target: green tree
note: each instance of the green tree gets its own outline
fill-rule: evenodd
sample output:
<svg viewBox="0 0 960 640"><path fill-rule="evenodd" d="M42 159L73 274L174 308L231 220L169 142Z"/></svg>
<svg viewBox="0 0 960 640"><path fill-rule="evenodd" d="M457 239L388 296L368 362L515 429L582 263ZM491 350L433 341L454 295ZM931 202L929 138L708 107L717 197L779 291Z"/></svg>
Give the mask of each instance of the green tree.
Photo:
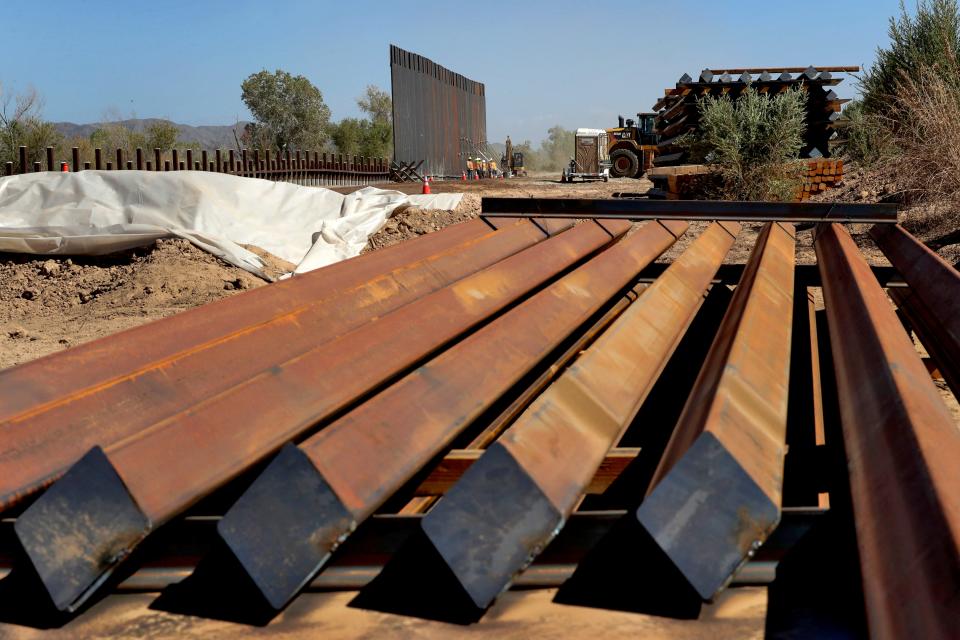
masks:
<svg viewBox="0 0 960 640"><path fill-rule="evenodd" d="M364 120L353 118L345 118L331 127L331 137L339 152L344 154L357 155L360 151L361 145L364 134L363 129Z"/></svg>
<svg viewBox="0 0 960 640"><path fill-rule="evenodd" d="M392 123L392 102L390 94L374 85L368 85L363 95L357 99L357 104L362 111L367 114L371 121L375 123Z"/></svg>
<svg viewBox="0 0 960 640"><path fill-rule="evenodd" d="M389 94L373 85L368 85L364 94L357 99L358 107L366 114L367 118L345 118L330 127L330 136L339 152L352 155L361 155L367 157L390 157L392 153L392 102Z"/></svg>
<svg viewBox="0 0 960 640"><path fill-rule="evenodd" d="M345 118L331 127L331 137L339 152L352 155L362 155L366 157L388 157L392 142L392 128L389 123L364 119L350 118Z"/></svg>
<svg viewBox="0 0 960 640"><path fill-rule="evenodd" d="M361 144L361 154L370 157L391 157L393 148L392 101L390 94L373 85L368 85L364 94L357 99L358 107L368 116L369 124L365 129Z"/></svg>
<svg viewBox="0 0 960 640"><path fill-rule="evenodd" d="M328 136L330 110L324 102L321 91L303 76L294 76L280 69L273 73L264 70L248 77L242 84L242 99L254 117L253 138L270 138L276 149L291 149L310 150L322 148Z"/></svg>
<svg viewBox="0 0 960 640"><path fill-rule="evenodd" d="M392 125L388 122L378 121L366 122L363 128L364 134L360 147L360 154L366 157L388 157L392 156Z"/></svg>
<svg viewBox="0 0 960 640"><path fill-rule="evenodd" d="M941 73L950 74L952 83L957 83L960 77L957 72L960 53L960 11L955 0L918 0L915 16L911 16L902 0L899 16L890 17L888 31L890 42L886 48L878 48L875 62L863 75L860 81L863 98L863 108L866 113L887 116L891 114L900 83L906 78L910 78L920 69L926 67L938 67Z"/></svg>
<svg viewBox="0 0 960 640"><path fill-rule="evenodd" d="M720 195L728 199L745 200L792 200L802 179L803 163L798 161L799 152L802 147L805 127L806 93L798 88L775 95L760 94L750 87L735 102L726 96L701 98L698 104L701 116L697 135L685 143L693 157L712 165L722 184Z"/></svg>
<svg viewBox="0 0 960 640"><path fill-rule="evenodd" d="M172 149L179 141L179 130L172 122L165 120L161 120L150 123L146 126L143 133L143 148L148 149L158 148L162 150Z"/></svg>

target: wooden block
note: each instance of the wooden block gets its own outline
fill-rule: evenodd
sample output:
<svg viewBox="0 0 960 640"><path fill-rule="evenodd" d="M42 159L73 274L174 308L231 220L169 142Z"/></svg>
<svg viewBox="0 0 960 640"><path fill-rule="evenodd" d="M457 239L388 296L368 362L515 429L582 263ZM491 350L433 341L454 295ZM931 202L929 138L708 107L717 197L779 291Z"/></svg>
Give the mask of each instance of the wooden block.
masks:
<svg viewBox="0 0 960 640"><path fill-rule="evenodd" d="M679 166L655 167L647 171L647 177L652 180L665 176L688 175L696 175L709 173L709 168L705 165L677 165Z"/></svg>
<svg viewBox="0 0 960 640"><path fill-rule="evenodd" d="M451 450L415 491L416 496L444 495L463 474L482 454L483 450ZM635 459L639 452L638 448L614 448L608 452L587 489L587 494L601 494L619 475L627 465Z"/></svg>

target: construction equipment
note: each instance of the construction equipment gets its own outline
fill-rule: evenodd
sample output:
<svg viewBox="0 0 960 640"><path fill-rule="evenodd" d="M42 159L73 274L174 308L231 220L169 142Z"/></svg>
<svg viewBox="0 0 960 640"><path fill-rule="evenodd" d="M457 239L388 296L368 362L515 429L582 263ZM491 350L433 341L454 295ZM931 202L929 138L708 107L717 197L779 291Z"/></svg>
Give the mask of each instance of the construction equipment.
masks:
<svg viewBox="0 0 960 640"><path fill-rule="evenodd" d="M575 135L575 157L571 158L569 166L564 168L561 178L561 182L572 182L576 178L586 181L591 180L599 180L608 181L610 173L610 160L607 152L608 140L607 131L600 129L578 128Z"/></svg>
<svg viewBox="0 0 960 640"><path fill-rule="evenodd" d="M524 166L524 156L522 152L517 151L512 153L512 157L509 159L510 163L510 173L515 177L525 177L527 173Z"/></svg>
<svg viewBox="0 0 960 640"><path fill-rule="evenodd" d="M637 121L618 116L618 127L607 129L607 152L612 163L610 175L614 177L640 177L651 165L660 139L654 131L654 113L637 113Z"/></svg>

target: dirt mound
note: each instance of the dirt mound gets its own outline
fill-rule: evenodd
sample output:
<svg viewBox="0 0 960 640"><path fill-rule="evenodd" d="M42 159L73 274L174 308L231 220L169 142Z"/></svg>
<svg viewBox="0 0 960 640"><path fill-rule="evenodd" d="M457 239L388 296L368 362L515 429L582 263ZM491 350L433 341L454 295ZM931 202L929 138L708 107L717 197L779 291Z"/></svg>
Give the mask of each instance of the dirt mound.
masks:
<svg viewBox="0 0 960 640"><path fill-rule="evenodd" d="M896 173L888 168L875 168L865 169L845 160L843 180L838 186L815 195L810 200L816 202L861 202L865 203L888 202L899 202L902 197L902 192L898 189Z"/></svg>
<svg viewBox="0 0 960 640"><path fill-rule="evenodd" d="M888 166L866 169L854 166L845 173L842 185L818 195L810 200L822 202L855 202L872 203L883 202L900 204L899 216L901 225L952 264L960 263L960 205L947 201L912 201L911 194L903 187L895 169ZM858 240L862 247L872 245L864 233ZM859 227L864 225L851 225L851 227Z"/></svg>
<svg viewBox="0 0 960 640"><path fill-rule="evenodd" d="M239 268L232 266L180 239L159 240L154 246L101 257L50 258L15 254L0 254L0 368L4 368L105 335L231 295L239 291L263 285L265 281ZM268 253L268 271L279 272L283 263Z"/></svg>
<svg viewBox="0 0 960 640"><path fill-rule="evenodd" d="M648 180L619 179L609 181L568 184L560 184L558 175L551 174L532 178L474 181L437 181L432 187L435 193L455 192L465 194L455 211L417 209L413 207L402 207L397 209L382 230L370 237L364 253L383 248L479 216L482 197L560 197L583 198L608 198L614 191L645 191L652 185ZM408 192L416 192L420 185L391 185L396 189Z"/></svg>
<svg viewBox="0 0 960 640"><path fill-rule="evenodd" d="M413 207L399 207L386 222L385 226L369 238L367 246L363 249L362 253L367 253L393 245L476 217L477 213L465 211L460 207L453 211L425 209L420 209Z"/></svg>

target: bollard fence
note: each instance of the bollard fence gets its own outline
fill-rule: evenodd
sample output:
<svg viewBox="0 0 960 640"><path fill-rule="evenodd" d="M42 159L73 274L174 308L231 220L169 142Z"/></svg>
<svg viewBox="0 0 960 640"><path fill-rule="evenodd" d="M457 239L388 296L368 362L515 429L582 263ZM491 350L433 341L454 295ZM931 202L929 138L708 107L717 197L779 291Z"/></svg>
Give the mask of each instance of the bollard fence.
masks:
<svg viewBox="0 0 960 640"><path fill-rule="evenodd" d="M138 170L151 171L190 170L232 174L238 176L286 182L307 186L356 186L388 182L390 178L390 164L388 159L315 152L287 151L279 155L269 150L254 149L251 155L246 148L241 150L238 157L234 150L228 150L225 160L221 148L214 151L215 160L210 160L208 150L201 150L197 161L193 148L187 150L185 161L181 160L179 150L173 149L166 153L157 148L153 149L153 161L147 160L141 147L136 149L133 157L122 149L116 149L114 162L104 160L104 154L108 159L111 153L95 148L93 169L100 170ZM90 162L82 159L79 147L72 147L71 162L55 161L54 147L47 147L45 153L46 167L39 161L34 161L31 168L27 146L19 146L18 163L5 162L4 176L43 171L61 171L66 164L72 172L91 170Z"/></svg>

